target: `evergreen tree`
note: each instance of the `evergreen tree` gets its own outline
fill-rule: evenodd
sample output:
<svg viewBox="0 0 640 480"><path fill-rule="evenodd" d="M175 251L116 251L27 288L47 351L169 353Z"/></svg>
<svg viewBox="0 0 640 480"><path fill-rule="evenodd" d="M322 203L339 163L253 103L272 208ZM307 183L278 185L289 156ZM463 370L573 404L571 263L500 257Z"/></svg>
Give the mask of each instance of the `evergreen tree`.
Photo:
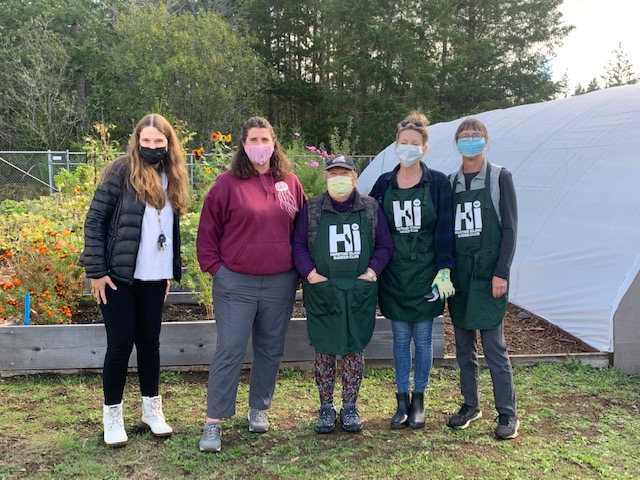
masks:
<svg viewBox="0 0 640 480"><path fill-rule="evenodd" d="M605 74L600 77L605 83L605 88L630 84L635 84L638 79L632 71L633 67L628 58L627 54L622 49L621 41L619 42L618 49L612 51L613 55L614 55L605 69Z"/></svg>

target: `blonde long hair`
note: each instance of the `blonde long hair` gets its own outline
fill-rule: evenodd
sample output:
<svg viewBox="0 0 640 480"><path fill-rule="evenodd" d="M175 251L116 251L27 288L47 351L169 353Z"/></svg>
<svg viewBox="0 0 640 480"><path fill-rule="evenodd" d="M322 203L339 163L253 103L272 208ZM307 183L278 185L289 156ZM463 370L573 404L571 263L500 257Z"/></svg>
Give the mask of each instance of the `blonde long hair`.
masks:
<svg viewBox="0 0 640 480"><path fill-rule="evenodd" d="M172 206L173 211L179 214L186 213L189 201L189 196L187 182L187 172L180 143L175 131L166 119L158 114L153 113L145 116L139 121L132 134L128 145L126 159L130 174L130 182L136 192L138 200L144 204L148 204L158 209L162 209L166 202L167 197ZM140 137L141 129L152 126L162 133L168 140L166 158L160 162L160 168L166 173L168 180L167 195L165 196L158 170L139 157Z"/></svg>

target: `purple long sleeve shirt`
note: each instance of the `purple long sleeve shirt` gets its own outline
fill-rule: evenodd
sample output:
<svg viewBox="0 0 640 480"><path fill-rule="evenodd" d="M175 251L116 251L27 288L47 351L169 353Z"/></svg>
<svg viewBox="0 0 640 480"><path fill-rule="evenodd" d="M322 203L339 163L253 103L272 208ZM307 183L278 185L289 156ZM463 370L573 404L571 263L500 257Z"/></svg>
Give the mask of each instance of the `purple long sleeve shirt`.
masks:
<svg viewBox="0 0 640 480"><path fill-rule="evenodd" d="M305 203L300 212L293 232L292 241L293 261L296 268L304 279L316 267L308 247L308 203ZM377 226L375 234L375 245L373 253L368 265L379 276L391 257L393 252L393 241L382 209L378 209L378 216ZM332 199L333 206L338 213L346 213L351 210L354 199L354 193L344 202L338 202Z"/></svg>

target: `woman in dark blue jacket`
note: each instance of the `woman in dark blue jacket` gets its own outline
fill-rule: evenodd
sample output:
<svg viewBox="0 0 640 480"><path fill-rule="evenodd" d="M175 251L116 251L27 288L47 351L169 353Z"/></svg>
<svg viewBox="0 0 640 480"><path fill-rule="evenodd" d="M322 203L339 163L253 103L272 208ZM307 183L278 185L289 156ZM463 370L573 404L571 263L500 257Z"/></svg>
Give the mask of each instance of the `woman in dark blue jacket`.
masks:
<svg viewBox="0 0 640 480"><path fill-rule="evenodd" d="M394 363L397 391L397 410L391 421L391 428L423 428L425 423L424 393L428 383L432 364L432 332L433 318L441 314L444 308L443 299L455 294L449 273L454 264L452 251L453 241L451 199L451 190L446 176L442 173L428 168L423 161L427 149L428 131L428 119L415 111L396 126L396 152L401 163L392 171L384 174L378 179L370 194L380 203L393 238L394 250L392 258L380 277L379 302L382 314L392 321ZM412 340L414 345L414 384L411 400L409 399ZM432 299L426 298L436 286L437 293Z"/></svg>

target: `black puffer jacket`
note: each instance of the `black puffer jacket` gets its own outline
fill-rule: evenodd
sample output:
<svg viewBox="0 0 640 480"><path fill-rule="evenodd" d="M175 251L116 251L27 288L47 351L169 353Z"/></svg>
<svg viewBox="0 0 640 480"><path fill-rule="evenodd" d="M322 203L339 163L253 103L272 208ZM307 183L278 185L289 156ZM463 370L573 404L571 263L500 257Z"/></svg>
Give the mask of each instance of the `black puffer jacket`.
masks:
<svg viewBox="0 0 640 480"><path fill-rule="evenodd" d="M79 263L84 266L88 278L99 278L107 275L116 280L133 285L135 268L141 233L141 228L145 205L137 200L135 191L129 181L129 172L125 157L120 157L110 166L104 180L97 188L84 224L85 247ZM180 281L181 275L179 216L174 213L173 232L173 273L175 281Z"/></svg>

